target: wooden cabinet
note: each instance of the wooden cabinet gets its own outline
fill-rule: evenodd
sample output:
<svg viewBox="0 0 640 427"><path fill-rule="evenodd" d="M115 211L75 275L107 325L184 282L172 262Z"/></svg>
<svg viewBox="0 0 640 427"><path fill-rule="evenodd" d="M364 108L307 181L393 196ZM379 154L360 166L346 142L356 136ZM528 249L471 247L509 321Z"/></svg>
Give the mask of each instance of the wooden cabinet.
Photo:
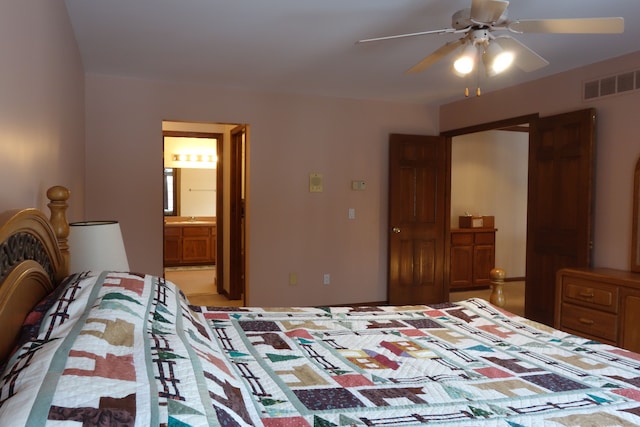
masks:
<svg viewBox="0 0 640 427"><path fill-rule="evenodd" d="M615 345L636 352L640 352L640 287L640 274L626 271L602 268L592 268L588 269L560 269L557 274L556 286L555 327L564 331L602 342Z"/></svg>
<svg viewBox="0 0 640 427"><path fill-rule="evenodd" d="M495 260L495 237L496 229L480 228L466 228L464 229L452 229L450 233L451 239L451 252L450 289L455 290L476 288L477 287L486 287L490 285L490 271L494 268Z"/></svg>
<svg viewBox="0 0 640 427"><path fill-rule="evenodd" d="M165 227L164 232L164 265L179 265L181 259L182 249L181 228L179 227L174 226L170 227Z"/></svg>
<svg viewBox="0 0 640 427"><path fill-rule="evenodd" d="M190 224L174 223L169 225L165 225L164 238L164 266L194 265L201 264L215 264L216 260L216 226L208 224Z"/></svg>

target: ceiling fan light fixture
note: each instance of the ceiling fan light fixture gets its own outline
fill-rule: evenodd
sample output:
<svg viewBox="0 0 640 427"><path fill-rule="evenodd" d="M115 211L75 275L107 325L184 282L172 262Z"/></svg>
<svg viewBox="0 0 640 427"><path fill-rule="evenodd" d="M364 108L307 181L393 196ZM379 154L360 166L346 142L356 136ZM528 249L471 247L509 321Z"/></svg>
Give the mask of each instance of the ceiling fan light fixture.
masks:
<svg viewBox="0 0 640 427"><path fill-rule="evenodd" d="M474 44L468 44L464 49L462 53L455 61L453 65L454 69L458 74L463 76L469 74L473 69L476 61L477 49Z"/></svg>
<svg viewBox="0 0 640 427"><path fill-rule="evenodd" d="M502 73L512 65L514 59L514 55L511 51L506 51L500 46L494 42L488 45L484 53L483 58L487 75L492 76Z"/></svg>
<svg viewBox="0 0 640 427"><path fill-rule="evenodd" d="M492 67L496 74L500 73L504 71L510 67L513 62L514 58L513 53L505 51L496 56L492 63Z"/></svg>

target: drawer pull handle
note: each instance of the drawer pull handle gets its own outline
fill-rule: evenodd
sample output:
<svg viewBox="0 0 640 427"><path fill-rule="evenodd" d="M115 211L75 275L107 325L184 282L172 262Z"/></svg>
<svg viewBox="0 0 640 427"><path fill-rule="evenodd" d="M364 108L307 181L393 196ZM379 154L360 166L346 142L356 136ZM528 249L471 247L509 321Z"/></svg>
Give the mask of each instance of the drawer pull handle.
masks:
<svg viewBox="0 0 640 427"><path fill-rule="evenodd" d="M593 325L594 323L594 321L590 319L582 318L580 318L578 319L580 323L588 325Z"/></svg>
<svg viewBox="0 0 640 427"><path fill-rule="evenodd" d="M582 292L578 294L580 297L587 298L592 298L594 297L594 293L592 292Z"/></svg>

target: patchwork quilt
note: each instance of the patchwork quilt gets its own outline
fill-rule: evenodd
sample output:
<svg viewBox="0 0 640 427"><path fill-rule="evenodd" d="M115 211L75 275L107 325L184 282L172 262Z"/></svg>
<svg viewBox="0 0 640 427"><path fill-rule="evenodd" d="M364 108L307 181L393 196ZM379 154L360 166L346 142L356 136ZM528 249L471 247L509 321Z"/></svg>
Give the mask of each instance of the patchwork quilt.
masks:
<svg viewBox="0 0 640 427"><path fill-rule="evenodd" d="M0 376L0 425L143 426L393 426L428 425L455 426L640 426L640 355L611 346L570 335L505 312L480 299L428 306L382 307L232 308L191 306L175 285L158 277L127 273L106 272L70 276L58 292L35 309L25 327L25 336Z"/></svg>
<svg viewBox="0 0 640 427"><path fill-rule="evenodd" d="M411 307L249 308L228 311L212 308L200 308L214 332L216 342L252 397L245 405L255 408L265 426L399 426L430 425L453 426L640 426L640 355L561 332L503 311L480 299L472 299L461 303Z"/></svg>
<svg viewBox="0 0 640 427"><path fill-rule="evenodd" d="M189 306L187 300L174 284L154 276L109 272L70 276L54 299L43 302L44 307L37 307L30 317L42 318L39 326L25 339L2 372L0 380L0 426L67 426L169 426L258 425L259 416L248 413L243 402L250 401L249 391L243 390L239 377L216 342L202 315ZM32 324L25 329L34 329Z"/></svg>

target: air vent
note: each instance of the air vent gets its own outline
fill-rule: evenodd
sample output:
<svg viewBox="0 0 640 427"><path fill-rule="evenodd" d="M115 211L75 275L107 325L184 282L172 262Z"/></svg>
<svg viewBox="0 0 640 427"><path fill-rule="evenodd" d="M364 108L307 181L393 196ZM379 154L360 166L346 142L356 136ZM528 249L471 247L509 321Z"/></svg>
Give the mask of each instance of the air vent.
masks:
<svg viewBox="0 0 640 427"><path fill-rule="evenodd" d="M640 70L635 70L616 75L604 77L596 80L589 81L584 83L583 100L590 100L601 97L630 92L631 91L640 89Z"/></svg>
<svg viewBox="0 0 640 427"><path fill-rule="evenodd" d="M617 92L624 92L629 91L634 89L634 78L635 72L629 72L627 73L621 74L617 76Z"/></svg>

